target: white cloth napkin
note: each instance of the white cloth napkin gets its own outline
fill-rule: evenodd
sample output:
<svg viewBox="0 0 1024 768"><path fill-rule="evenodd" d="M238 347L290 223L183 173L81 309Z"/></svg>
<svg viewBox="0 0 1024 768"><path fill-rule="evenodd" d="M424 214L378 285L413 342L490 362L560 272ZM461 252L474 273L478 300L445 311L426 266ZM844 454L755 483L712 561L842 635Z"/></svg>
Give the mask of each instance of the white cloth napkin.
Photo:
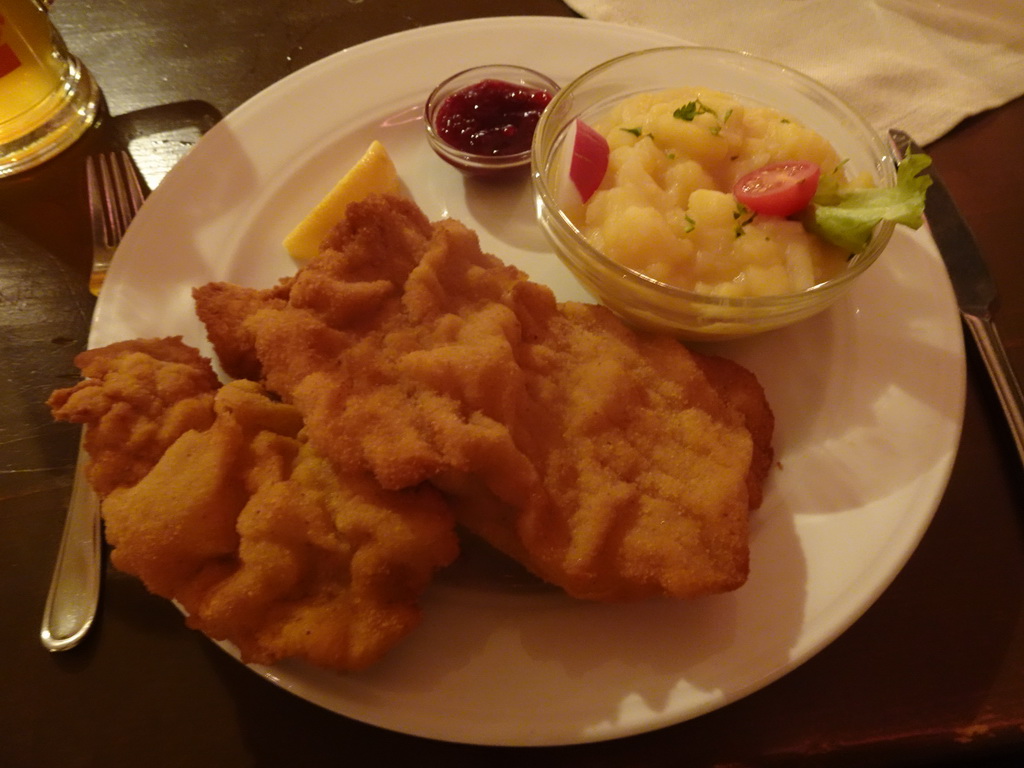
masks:
<svg viewBox="0 0 1024 768"><path fill-rule="evenodd" d="M891 127L900 127L924 145L943 135L968 116L993 108L1024 94L1024 0L564 0L569 7L585 17L656 29L697 45L743 50L797 69L825 84L883 133Z"/></svg>

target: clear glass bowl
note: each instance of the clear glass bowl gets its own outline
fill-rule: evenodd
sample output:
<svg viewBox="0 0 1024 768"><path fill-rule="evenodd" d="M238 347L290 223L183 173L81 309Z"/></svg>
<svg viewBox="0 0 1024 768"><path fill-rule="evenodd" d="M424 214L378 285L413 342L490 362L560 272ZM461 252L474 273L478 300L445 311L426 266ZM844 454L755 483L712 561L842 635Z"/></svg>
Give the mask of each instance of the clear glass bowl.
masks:
<svg viewBox="0 0 1024 768"><path fill-rule="evenodd" d="M709 88L732 95L747 104L771 107L795 119L829 140L846 163L851 176L867 171L877 187L891 187L896 183L895 162L887 145L865 121L833 93L809 77L769 61L735 51L693 47L666 47L628 54L596 66L557 92L537 125L532 148L532 178L539 221L559 257L594 297L635 326L699 340L741 337L785 326L820 312L841 296L877 260L895 228L891 221L878 224L866 249L851 258L845 271L833 279L800 292L770 296L734 298L705 295L666 284L617 263L593 247L557 204L555 173L566 129L577 117L587 121L606 112L616 103L637 93L692 86Z"/></svg>
<svg viewBox="0 0 1024 768"><path fill-rule="evenodd" d="M503 155L492 155L476 154L453 147L439 135L436 124L437 112L446 99L457 91L485 80L493 79L555 94L560 87L554 81L541 73L522 66L496 64L475 67L460 72L443 81L429 95L424 108L424 121L429 145L442 159L466 173L473 175L491 175L529 167L531 154L529 148L519 153Z"/></svg>

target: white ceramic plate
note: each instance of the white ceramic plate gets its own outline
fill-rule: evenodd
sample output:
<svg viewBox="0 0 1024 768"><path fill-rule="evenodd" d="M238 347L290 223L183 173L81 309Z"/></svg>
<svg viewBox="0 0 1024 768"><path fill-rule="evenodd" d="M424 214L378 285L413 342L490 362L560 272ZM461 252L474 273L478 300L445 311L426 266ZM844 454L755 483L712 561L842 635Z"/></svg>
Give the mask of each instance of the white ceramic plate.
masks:
<svg viewBox="0 0 1024 768"><path fill-rule="evenodd" d="M777 462L752 533L752 578L737 593L686 603L652 602L622 606L575 602L552 592L513 592L487 583L440 580L425 600L426 622L379 666L366 673L339 676L292 662L256 670L274 683L337 713L405 733L446 740L495 745L550 745L595 741L645 731L693 718L751 693L796 667L837 637L876 600L915 549L944 491L958 443L965 387L963 337L948 280L928 234L900 230L879 262L847 297L825 314L787 330L720 348L758 373L777 414ZM630 50L674 42L651 32L574 19L520 17L478 20L418 29L360 45L309 66L257 95L209 132L151 195L123 242L100 299L90 344L96 346L124 338L178 334L210 354L189 297L192 286L223 279L265 288L294 268L279 243L286 233L376 138L384 143L416 200L432 218L456 216L477 229L485 248L516 264L567 300L587 298L549 250L536 224L528 181L509 186L466 181L428 150L419 116L420 105L436 82L469 65L498 62L529 64L563 83L600 61Z"/></svg>

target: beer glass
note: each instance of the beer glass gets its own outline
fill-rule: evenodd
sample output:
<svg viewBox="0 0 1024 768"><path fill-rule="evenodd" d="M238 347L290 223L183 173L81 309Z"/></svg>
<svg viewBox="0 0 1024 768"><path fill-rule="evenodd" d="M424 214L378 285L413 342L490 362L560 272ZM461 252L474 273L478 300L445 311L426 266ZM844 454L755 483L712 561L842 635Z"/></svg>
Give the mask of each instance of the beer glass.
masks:
<svg viewBox="0 0 1024 768"><path fill-rule="evenodd" d="M52 24L41 0L0 0L0 178L37 165L71 145L94 121L99 100L99 90L90 74L77 59L69 54L59 34Z"/></svg>

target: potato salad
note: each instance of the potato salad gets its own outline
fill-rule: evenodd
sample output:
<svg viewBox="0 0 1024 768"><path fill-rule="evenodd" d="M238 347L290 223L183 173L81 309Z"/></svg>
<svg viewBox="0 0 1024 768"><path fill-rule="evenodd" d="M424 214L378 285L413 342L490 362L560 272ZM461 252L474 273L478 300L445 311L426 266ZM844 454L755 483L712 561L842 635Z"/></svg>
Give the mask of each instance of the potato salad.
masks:
<svg viewBox="0 0 1024 768"><path fill-rule="evenodd" d="M586 201L576 225L596 248L619 263L664 283L706 294L736 297L773 295L803 291L843 271L851 252L807 230L799 215L819 188L849 188L858 184L845 176L843 160L824 137L773 109L747 105L726 94L696 87L638 94L621 102L591 125L608 140L608 168L597 191Z"/></svg>

